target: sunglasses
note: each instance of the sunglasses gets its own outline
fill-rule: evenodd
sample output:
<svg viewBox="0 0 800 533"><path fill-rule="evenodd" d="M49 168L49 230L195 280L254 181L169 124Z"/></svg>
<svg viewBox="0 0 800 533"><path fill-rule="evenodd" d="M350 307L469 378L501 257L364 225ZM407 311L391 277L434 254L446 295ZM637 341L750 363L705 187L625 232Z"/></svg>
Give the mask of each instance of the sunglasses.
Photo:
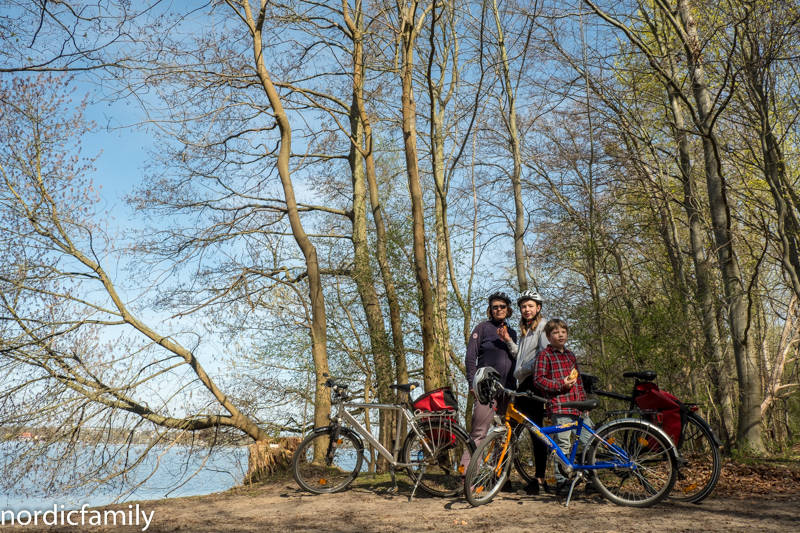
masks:
<svg viewBox="0 0 800 533"><path fill-rule="evenodd" d="M493 310L502 310L507 309L507 305L494 305L490 307Z"/></svg>

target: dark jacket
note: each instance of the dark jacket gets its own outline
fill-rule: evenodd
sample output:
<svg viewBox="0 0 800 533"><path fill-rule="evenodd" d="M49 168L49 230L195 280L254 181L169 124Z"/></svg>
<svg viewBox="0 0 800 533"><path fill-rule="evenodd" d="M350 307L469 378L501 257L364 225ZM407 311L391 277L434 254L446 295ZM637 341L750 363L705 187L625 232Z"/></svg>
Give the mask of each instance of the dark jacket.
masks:
<svg viewBox="0 0 800 533"><path fill-rule="evenodd" d="M486 366L493 367L500 374L503 385L512 390L516 388L516 380L513 375L516 361L510 354L508 346L497 334L497 330L503 322L485 321L477 325L471 334L467 348L465 363L468 383L470 390L473 386L473 379L477 369ZM515 343L517 339L516 331L508 327L509 335Z"/></svg>

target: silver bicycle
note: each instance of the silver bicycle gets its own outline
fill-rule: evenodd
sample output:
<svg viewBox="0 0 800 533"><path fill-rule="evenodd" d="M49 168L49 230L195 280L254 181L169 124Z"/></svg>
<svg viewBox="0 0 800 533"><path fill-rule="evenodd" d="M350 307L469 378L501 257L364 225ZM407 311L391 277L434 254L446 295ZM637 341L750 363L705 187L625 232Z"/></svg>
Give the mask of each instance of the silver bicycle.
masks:
<svg viewBox="0 0 800 533"><path fill-rule="evenodd" d="M336 405L336 414L331 416L331 425L315 428L300 444L293 456L292 471L295 481L305 490L317 494L338 492L348 487L360 473L364 457L364 447L361 437L371 444L374 450L387 459L392 482L392 492L397 490L395 471L404 469L415 484L410 499L412 499L418 487L435 496L455 496L463 491L461 459L466 450L468 459L475 450L475 444L457 421L453 412L414 412L408 398L410 393L419 383L395 384L390 387L401 392L402 402L395 404L349 402L348 386L328 378L326 384L332 390L332 400ZM383 409L397 412L393 451L389 451L366 429L354 417L347 409ZM401 434L404 421L409 428L404 440Z"/></svg>

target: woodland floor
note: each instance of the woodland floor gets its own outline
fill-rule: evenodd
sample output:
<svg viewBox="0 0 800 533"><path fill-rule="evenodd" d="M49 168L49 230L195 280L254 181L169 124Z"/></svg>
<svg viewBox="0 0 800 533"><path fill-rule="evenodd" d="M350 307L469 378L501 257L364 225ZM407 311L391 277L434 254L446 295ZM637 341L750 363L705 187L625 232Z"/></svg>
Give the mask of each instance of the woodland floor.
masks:
<svg viewBox="0 0 800 533"><path fill-rule="evenodd" d="M341 493L317 496L301 491L290 477L263 484L237 487L226 492L204 496L139 502L140 509L155 513L147 532L264 532L293 533L318 532L363 532L496 531L511 532L534 531L607 532L710 532L800 531L800 461L762 461L755 465L725 463L720 481L713 495L699 505L665 502L648 509L633 509L616 506L596 495L587 496L580 490L568 509L563 508L563 500L552 495L524 496L503 493L488 505L473 509L463 497L448 499L429 497L423 494L408 502L411 487L404 476L399 476L400 492L388 493L389 482L386 476L372 477L362 474L351 488ZM0 531L141 531L143 526L56 527L43 529L32 526L0 527ZM125 503L108 509L124 509L130 502Z"/></svg>

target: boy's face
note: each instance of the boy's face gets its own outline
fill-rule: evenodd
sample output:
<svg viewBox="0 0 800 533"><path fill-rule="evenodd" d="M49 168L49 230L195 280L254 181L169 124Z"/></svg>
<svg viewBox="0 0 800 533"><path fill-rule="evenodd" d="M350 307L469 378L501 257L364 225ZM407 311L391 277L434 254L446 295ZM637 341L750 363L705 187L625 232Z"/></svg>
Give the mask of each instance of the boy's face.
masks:
<svg viewBox="0 0 800 533"><path fill-rule="evenodd" d="M555 349L559 350L563 350L567 340L568 334L567 330L561 327L557 327L548 335L548 339L550 343Z"/></svg>

